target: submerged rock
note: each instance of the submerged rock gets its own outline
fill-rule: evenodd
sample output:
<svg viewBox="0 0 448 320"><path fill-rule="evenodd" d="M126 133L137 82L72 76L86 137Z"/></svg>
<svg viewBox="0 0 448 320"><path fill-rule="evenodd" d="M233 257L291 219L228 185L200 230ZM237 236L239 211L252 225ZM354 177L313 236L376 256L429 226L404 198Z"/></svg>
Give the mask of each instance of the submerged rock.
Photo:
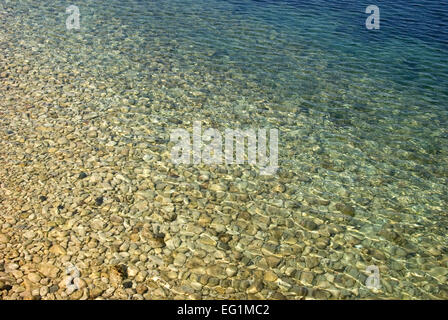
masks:
<svg viewBox="0 0 448 320"><path fill-rule="evenodd" d="M340 203L337 203L335 206L337 210L341 212L342 214L347 215L352 217L355 216L355 210L352 206Z"/></svg>

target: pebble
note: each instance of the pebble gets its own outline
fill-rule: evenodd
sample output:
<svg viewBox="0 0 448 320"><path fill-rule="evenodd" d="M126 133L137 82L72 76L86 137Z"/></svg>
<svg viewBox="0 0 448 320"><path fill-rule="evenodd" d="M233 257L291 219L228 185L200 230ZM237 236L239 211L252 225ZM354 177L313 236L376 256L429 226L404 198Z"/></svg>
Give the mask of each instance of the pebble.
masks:
<svg viewBox="0 0 448 320"><path fill-rule="evenodd" d="M355 210L352 206L340 203L337 203L335 207L336 207L336 209L342 213L342 214L350 216L355 216Z"/></svg>
<svg viewBox="0 0 448 320"><path fill-rule="evenodd" d="M39 291L39 295L42 297L45 297L49 292L49 288L46 286L42 286Z"/></svg>
<svg viewBox="0 0 448 320"><path fill-rule="evenodd" d="M80 180L86 178L88 176L87 173L83 172L80 172L78 176L78 180L79 178Z"/></svg>
<svg viewBox="0 0 448 320"><path fill-rule="evenodd" d="M308 285L312 284L312 283L314 279L314 274L311 272L302 272L300 278L300 280L304 283Z"/></svg>
<svg viewBox="0 0 448 320"><path fill-rule="evenodd" d="M8 243L10 240L9 236L8 236L4 234L0 233L0 243Z"/></svg>
<svg viewBox="0 0 448 320"><path fill-rule="evenodd" d="M267 264L270 268L275 268L279 265L282 260L280 257L274 256L268 256L266 257L265 257Z"/></svg>
<svg viewBox="0 0 448 320"><path fill-rule="evenodd" d="M440 267L437 267L430 269L428 272L430 275L437 278L438 277L444 276L448 274L448 268Z"/></svg>
<svg viewBox="0 0 448 320"><path fill-rule="evenodd" d="M218 265L214 265L207 268L206 271L209 276L214 277L221 279L226 277L226 274L225 269Z"/></svg>
<svg viewBox="0 0 448 320"><path fill-rule="evenodd" d="M38 269L40 273L46 277L51 278L53 278L52 279L57 277L60 271L61 270L57 267L51 264L47 263L44 263L40 264Z"/></svg>
<svg viewBox="0 0 448 320"><path fill-rule="evenodd" d="M247 288L247 293L250 294L254 294L260 292L263 288L263 283L261 281L255 280L251 286Z"/></svg>
<svg viewBox="0 0 448 320"><path fill-rule="evenodd" d="M66 250L61 246L57 244L56 244L52 246L49 251L54 254L59 255L64 255L66 254Z"/></svg>
<svg viewBox="0 0 448 320"><path fill-rule="evenodd" d="M104 200L104 198L102 197L98 197L95 199L95 203L97 206L101 206L103 204Z"/></svg>
<svg viewBox="0 0 448 320"><path fill-rule="evenodd" d="M147 243L153 248L162 248L166 245L163 237L155 235L151 235L151 236L147 238Z"/></svg>
<svg viewBox="0 0 448 320"><path fill-rule="evenodd" d="M181 267L185 264L187 257L182 253L178 253L175 257L174 262L173 262L175 266L180 267Z"/></svg>
<svg viewBox="0 0 448 320"><path fill-rule="evenodd" d="M39 275L36 273L30 273L29 275L28 273L28 278L31 282L38 283L39 283L41 279L40 275Z"/></svg>
<svg viewBox="0 0 448 320"><path fill-rule="evenodd" d="M226 269L226 273L228 277L233 277L238 271L237 267L233 266L227 266Z"/></svg>
<svg viewBox="0 0 448 320"><path fill-rule="evenodd" d="M307 219L306 219L302 221L301 224L303 227L309 230L315 230L319 227L318 226L316 223L311 220Z"/></svg>
<svg viewBox="0 0 448 320"><path fill-rule="evenodd" d="M26 231L23 235L26 239L31 239L35 237L36 233L34 231L30 230Z"/></svg>
<svg viewBox="0 0 448 320"><path fill-rule="evenodd" d="M272 271L266 271L264 275L264 280L268 282L275 282L278 278L278 276Z"/></svg>
<svg viewBox="0 0 448 320"><path fill-rule="evenodd" d="M307 295L308 293L308 289L306 287L298 286L293 286L290 288L290 292L292 292L296 294L298 296L303 297Z"/></svg>
<svg viewBox="0 0 448 320"><path fill-rule="evenodd" d="M100 219L93 219L90 224L93 229L96 230L103 230L105 225L105 223Z"/></svg>
<svg viewBox="0 0 448 320"><path fill-rule="evenodd" d="M136 292L139 294L144 294L148 291L148 287L144 284L143 283L139 283L136 287Z"/></svg>
<svg viewBox="0 0 448 320"><path fill-rule="evenodd" d="M315 299L322 300L326 300L330 299L332 295L329 291L317 289L313 290L312 294Z"/></svg>

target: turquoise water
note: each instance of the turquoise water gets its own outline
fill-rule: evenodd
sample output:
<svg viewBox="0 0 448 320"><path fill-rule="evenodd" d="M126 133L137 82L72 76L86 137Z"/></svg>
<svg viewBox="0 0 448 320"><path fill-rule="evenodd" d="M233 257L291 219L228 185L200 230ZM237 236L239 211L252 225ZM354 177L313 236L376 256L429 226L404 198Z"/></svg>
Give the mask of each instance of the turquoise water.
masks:
<svg viewBox="0 0 448 320"><path fill-rule="evenodd" d="M448 109L448 3L441 1L382 1L378 4L381 16L380 30L366 30L364 9L374 2L342 1L242 1L204 0L124 1L109 0L73 2L81 10L80 30L65 30L66 1L25 1L0 3L0 72L6 71L1 89L1 111L7 114L26 105L36 107L30 129L46 122L39 115L54 114L81 133L94 126L109 134L97 141L85 140L103 153L99 158L111 159L120 151L103 146L110 140L137 147L136 158L120 162L120 168L134 177L137 190L141 156L149 150L163 158L149 166L168 182L161 168L169 163L162 154L169 150L169 131L178 128L191 128L193 120L201 120L204 126L220 129L269 127L279 129L280 174L267 180L259 176L248 166L228 169L222 176L212 170L214 178L226 180L228 184L249 183L251 197L231 208L233 213L250 212L253 225L258 213L271 218L271 226L257 231L256 239L266 239L281 248L290 244L284 240L289 236L306 239L307 252L322 259L317 271L308 266L305 254L286 255L276 274L302 286L332 290L322 283L346 274L352 277L357 285L334 282L342 293L312 297L339 298L447 298L446 277L448 273L447 247ZM344 230L339 240L330 239L328 246L317 247L314 240L329 237L301 227L306 219L314 219L318 225L339 226ZM371 291L364 286L365 268L369 264L379 265L383 281L383 291ZM1 129L27 138L27 131L10 116L0 120ZM229 293L204 286L210 298L247 298L246 291L237 289ZM265 291L256 292L264 299L280 292L286 297L297 297L280 285L274 286L265 281ZM253 269L238 262L232 256L221 260L237 264L239 280L253 280ZM252 243L254 249L247 244L247 257L263 272L270 268L257 262L263 255L255 249L259 244ZM253 235L232 218L226 227L230 233L241 233L241 239ZM82 162L67 160L67 172L89 167L87 157L81 152ZM177 212L184 212L186 222L194 209L215 216L204 208L178 204ZM286 275L288 267L316 275L309 284L299 276ZM20 158L16 154L2 151L9 166ZM275 240L271 233L276 227L285 232L283 238ZM99 117L91 122L79 120L92 111ZM354 214L341 214L341 203L354 209ZM278 184L286 187L284 192L270 192ZM338 262L327 264L321 262L339 255ZM209 195L213 205L222 206L222 201ZM3 150L19 146L4 141ZM287 201L299 202L299 207L288 207ZM130 205L120 210L132 216ZM235 201L230 190L225 199ZM269 210L270 206L280 207L281 211ZM239 169L253 173L236 174ZM379 249L385 256L373 254ZM169 233L170 224L163 227ZM229 244L236 247L239 240Z"/></svg>

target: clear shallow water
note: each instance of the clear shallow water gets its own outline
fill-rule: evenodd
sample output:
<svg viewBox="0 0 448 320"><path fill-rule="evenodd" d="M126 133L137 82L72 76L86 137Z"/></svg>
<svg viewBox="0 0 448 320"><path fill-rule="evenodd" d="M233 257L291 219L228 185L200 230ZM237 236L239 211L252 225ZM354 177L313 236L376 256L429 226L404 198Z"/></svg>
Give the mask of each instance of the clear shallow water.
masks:
<svg viewBox="0 0 448 320"><path fill-rule="evenodd" d="M1 3L1 64L8 74L6 80L20 85L2 85L2 109L10 110L18 105L29 104L55 111L62 119L97 111L101 116L93 125L108 124L104 130L110 134L98 143L107 142L110 137L124 143L155 143L147 148L161 154L168 149L169 130L180 127L191 128L192 120L202 120L205 125L219 129L269 126L280 130L280 174L267 183L258 176L241 178L257 186L248 207L259 207L263 214L276 216L269 208L279 200L300 202L300 208L280 207L288 211L283 219L291 219L295 225L276 222L281 230L297 231L306 239L315 239L316 230L301 230L303 219L314 219L321 224L335 224L345 228L342 238L348 248L346 252L332 242L328 247L320 248L309 242L311 253L323 259L341 253L346 264L351 253L357 257L345 269L320 263L321 272L302 264L300 255L286 257L283 267L314 272L316 276L309 287L316 287L327 274L348 274L359 284L346 287L345 297L446 298L447 242L447 174L448 66L446 62L448 50L448 12L446 3L433 1L380 3L382 29L369 32L365 27L365 7L371 3L308 1L86 1L79 5L81 13L81 31L65 30L65 1L28 1ZM350 273L352 267L362 273L371 260L373 249L383 251L387 257L371 263L383 266L382 277L394 287L375 294L363 287L363 279ZM21 126L6 116L0 124L20 134ZM338 207L341 203L353 207L356 213L353 217L341 215ZM275 182L286 186L285 194L268 192ZM230 170L225 178L231 185L241 179ZM248 258L256 262L261 253L249 250ZM247 231L233 228L233 222L227 227L245 238ZM407 250L407 254L397 255L398 248ZM352 235L359 239L349 245ZM384 230L400 234L397 238ZM260 230L259 238L269 230ZM275 273L285 276L285 269ZM13 162L14 154L5 157ZM299 275L298 284L304 284Z"/></svg>

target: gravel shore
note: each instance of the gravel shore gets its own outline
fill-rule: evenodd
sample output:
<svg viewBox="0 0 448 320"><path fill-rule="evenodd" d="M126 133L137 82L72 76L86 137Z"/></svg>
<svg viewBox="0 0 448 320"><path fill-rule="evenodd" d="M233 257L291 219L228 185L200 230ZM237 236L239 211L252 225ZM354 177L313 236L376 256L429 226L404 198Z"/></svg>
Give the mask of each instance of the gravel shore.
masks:
<svg viewBox="0 0 448 320"><path fill-rule="evenodd" d="M105 24L97 31L110 34L108 41L102 41L87 33L46 34L45 29L33 24L24 25L12 4L0 12L0 234L0 299L341 299L448 299L448 267L446 193L447 157L427 155L425 168L402 164L406 151L393 151L372 140L359 140L355 126L347 127L329 120L325 115L304 109L294 111L286 104L277 104L277 97L266 94L262 85L248 77L238 67L223 74L199 63L195 69L187 69L179 57L169 53L171 49L186 58L187 46L155 33L146 46L141 35ZM280 168L274 176L260 176L258 168L248 165L174 165L170 159L170 132L177 128L189 129L197 119L207 128L226 129L274 127L280 130ZM376 266L379 272L380 289L366 287L369 266ZM57 25L59 20L48 18L48 25ZM384 174L393 170L396 178Z"/></svg>

